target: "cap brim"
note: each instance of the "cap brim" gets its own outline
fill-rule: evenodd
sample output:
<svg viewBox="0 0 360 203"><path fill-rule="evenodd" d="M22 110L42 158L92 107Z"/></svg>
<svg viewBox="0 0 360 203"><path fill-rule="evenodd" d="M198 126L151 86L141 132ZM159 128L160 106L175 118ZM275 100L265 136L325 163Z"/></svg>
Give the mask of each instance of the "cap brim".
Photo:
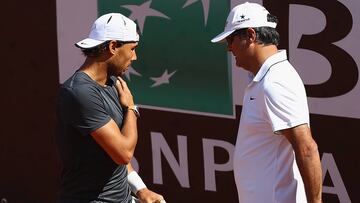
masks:
<svg viewBox="0 0 360 203"><path fill-rule="evenodd" d="M104 42L105 41L96 40L88 38L85 39L80 41L75 44L75 46L79 47L80 48L86 49L95 47Z"/></svg>
<svg viewBox="0 0 360 203"><path fill-rule="evenodd" d="M211 42L215 43L220 42L224 42L225 38L234 32L236 30L228 30L230 31L225 31L221 33L212 39Z"/></svg>

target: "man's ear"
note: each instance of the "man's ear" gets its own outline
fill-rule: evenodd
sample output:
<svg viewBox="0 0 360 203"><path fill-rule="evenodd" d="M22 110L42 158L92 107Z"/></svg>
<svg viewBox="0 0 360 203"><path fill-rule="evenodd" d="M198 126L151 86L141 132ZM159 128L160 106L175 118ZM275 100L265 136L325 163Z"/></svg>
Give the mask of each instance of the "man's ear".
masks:
<svg viewBox="0 0 360 203"><path fill-rule="evenodd" d="M248 28L247 31L247 36L251 42L255 42L256 40L256 33L254 29L252 28Z"/></svg>
<svg viewBox="0 0 360 203"><path fill-rule="evenodd" d="M111 53L114 54L115 54L116 49L117 45L117 42L113 40L109 42L111 43L108 44L108 48Z"/></svg>

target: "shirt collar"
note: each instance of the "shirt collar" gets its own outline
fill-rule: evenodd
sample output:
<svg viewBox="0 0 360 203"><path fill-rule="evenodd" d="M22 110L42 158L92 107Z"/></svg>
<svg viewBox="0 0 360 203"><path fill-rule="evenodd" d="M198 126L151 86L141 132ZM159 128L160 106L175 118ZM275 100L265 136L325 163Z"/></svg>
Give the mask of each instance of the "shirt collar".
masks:
<svg viewBox="0 0 360 203"><path fill-rule="evenodd" d="M273 65L281 61L287 60L286 50L279 50L277 53L267 58L260 68L259 70L253 79L254 82L258 82L262 80L262 79L266 74L272 65Z"/></svg>

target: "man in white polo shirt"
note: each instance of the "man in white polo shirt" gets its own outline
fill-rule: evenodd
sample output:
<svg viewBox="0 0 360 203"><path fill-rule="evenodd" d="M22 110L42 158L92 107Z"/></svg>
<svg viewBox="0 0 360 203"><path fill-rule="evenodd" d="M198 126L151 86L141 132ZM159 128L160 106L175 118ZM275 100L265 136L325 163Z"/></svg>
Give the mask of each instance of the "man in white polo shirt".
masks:
<svg viewBox="0 0 360 203"><path fill-rule="evenodd" d="M288 203L321 202L322 184L322 172L317 145L312 137L309 124L309 116L306 93L302 80L287 59L286 51L276 49L279 42L279 35L276 29L277 21L276 17L272 15L261 5L247 2L234 7L228 16L224 32L215 37L211 42L227 42L228 49L235 57L236 65L250 72L251 79L244 93L242 112L234 156L234 174L240 203Z"/></svg>

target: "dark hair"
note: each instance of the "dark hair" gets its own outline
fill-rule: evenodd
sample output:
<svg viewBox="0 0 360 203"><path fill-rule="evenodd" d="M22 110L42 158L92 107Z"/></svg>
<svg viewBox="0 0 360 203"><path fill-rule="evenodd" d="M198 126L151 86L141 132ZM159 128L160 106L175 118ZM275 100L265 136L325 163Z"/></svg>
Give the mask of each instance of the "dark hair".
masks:
<svg viewBox="0 0 360 203"><path fill-rule="evenodd" d="M81 48L82 53L87 57L97 57L101 54L110 47L109 46L109 45L112 40L108 40L94 47L85 49L83 48ZM128 43L133 43L136 41L120 41L116 40L117 44L116 47L120 47L125 44Z"/></svg>
<svg viewBox="0 0 360 203"><path fill-rule="evenodd" d="M271 44L278 46L280 41L280 37L279 34L275 28L267 27L256 27L258 28L253 28L256 33L257 42L260 44L268 45ZM241 28L243 29L236 30L233 34L233 35L237 35L241 37L243 37L247 35L247 28ZM272 22L277 23L278 21L276 16L269 14L268 14L267 18L268 22Z"/></svg>

